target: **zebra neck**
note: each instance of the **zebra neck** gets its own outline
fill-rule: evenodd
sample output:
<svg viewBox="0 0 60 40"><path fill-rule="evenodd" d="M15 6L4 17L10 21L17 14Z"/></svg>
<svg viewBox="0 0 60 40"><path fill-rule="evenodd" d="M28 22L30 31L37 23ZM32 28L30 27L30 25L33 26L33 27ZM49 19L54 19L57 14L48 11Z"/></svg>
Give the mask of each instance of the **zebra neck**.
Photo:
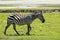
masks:
<svg viewBox="0 0 60 40"><path fill-rule="evenodd" d="M32 15L32 20L35 20L36 18L36 16L34 15Z"/></svg>

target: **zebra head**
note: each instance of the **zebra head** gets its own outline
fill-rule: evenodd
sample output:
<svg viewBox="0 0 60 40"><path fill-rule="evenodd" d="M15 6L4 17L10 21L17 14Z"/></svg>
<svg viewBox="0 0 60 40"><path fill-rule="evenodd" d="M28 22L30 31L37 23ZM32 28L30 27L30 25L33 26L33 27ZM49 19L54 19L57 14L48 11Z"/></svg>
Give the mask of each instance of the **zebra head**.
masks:
<svg viewBox="0 0 60 40"><path fill-rule="evenodd" d="M45 21L45 20L43 16L42 11L36 11L35 13L34 11L35 18L39 18L42 22L43 24Z"/></svg>

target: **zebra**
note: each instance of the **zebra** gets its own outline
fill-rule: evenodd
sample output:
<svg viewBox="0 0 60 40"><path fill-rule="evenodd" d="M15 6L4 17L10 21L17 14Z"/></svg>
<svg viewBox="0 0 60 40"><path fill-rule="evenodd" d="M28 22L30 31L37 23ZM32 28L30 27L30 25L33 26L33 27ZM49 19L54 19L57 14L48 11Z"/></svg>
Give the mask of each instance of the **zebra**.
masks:
<svg viewBox="0 0 60 40"><path fill-rule="evenodd" d="M6 27L4 31L4 35L6 35L6 32L8 28L11 24L13 24L13 28L17 34L18 35L20 35L16 29L16 25L27 25L27 30L28 30L26 34L29 35L30 35L31 28L30 24L37 18L41 20L42 24L43 22L44 24L45 20L43 16L42 11L37 11L35 12L34 12L30 14L23 15L19 14L13 14L9 15L7 19L7 23Z"/></svg>

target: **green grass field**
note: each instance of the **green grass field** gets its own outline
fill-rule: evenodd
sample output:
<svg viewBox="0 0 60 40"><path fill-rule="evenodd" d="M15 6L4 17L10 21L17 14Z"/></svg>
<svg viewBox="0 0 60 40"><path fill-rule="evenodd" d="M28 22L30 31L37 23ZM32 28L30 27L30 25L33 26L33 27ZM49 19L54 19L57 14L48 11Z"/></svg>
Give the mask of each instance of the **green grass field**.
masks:
<svg viewBox="0 0 60 40"><path fill-rule="evenodd" d="M25 34L27 31L27 25L24 25L20 26L18 24L16 28L17 30L20 34L24 34L25 35L20 35L18 36L15 32L12 26L12 25L8 28L7 32L8 36L4 35L4 31L6 24L6 22L8 15L12 14L10 13L0 13L0 40L60 40L60 12L55 12L51 13L43 13L43 15L46 21L44 22L46 23L40 23L42 22L38 19L34 20L32 24L31 25L32 29L30 33L32 35L29 35L29 36Z"/></svg>

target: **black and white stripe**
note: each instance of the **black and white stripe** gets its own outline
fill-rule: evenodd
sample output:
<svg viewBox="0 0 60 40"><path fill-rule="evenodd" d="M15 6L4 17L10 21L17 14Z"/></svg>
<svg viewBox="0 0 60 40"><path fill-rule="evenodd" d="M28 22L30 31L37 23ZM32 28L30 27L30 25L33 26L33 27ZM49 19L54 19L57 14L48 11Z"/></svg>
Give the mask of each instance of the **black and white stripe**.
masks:
<svg viewBox="0 0 60 40"><path fill-rule="evenodd" d="M7 21L9 22L10 21L11 23L11 20L13 24L14 23L18 25L28 24L32 23L33 19L33 15L31 14L25 15L17 14L13 14L9 16Z"/></svg>

